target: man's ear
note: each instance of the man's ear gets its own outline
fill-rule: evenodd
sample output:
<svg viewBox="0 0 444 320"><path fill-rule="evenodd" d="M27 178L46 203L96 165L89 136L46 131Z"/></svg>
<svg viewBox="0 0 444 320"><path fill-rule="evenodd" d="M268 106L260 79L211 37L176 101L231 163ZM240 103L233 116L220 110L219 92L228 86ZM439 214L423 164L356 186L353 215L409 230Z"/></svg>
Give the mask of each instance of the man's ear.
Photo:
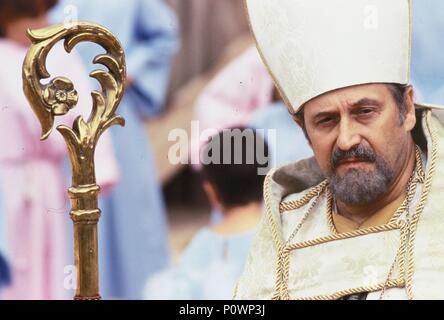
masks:
<svg viewBox="0 0 444 320"><path fill-rule="evenodd" d="M290 115L292 116L292 118L296 123L299 127L303 128L305 124L302 122L303 120L295 114Z"/></svg>
<svg viewBox="0 0 444 320"><path fill-rule="evenodd" d="M292 118L297 125L303 130L305 138L306 138L308 143L311 148L312 146L312 145L307 133L305 126L305 124L303 118L298 116L295 114L291 114Z"/></svg>
<svg viewBox="0 0 444 320"><path fill-rule="evenodd" d="M302 129L304 129L305 123L303 122L304 120L300 117L298 117L296 113L294 113L290 116L292 117L294 122L296 122L297 125Z"/></svg>
<svg viewBox="0 0 444 320"><path fill-rule="evenodd" d="M414 91L412 86L408 86L404 95L405 113L405 117L404 126L407 131L412 131L416 124L416 112L414 100Z"/></svg>

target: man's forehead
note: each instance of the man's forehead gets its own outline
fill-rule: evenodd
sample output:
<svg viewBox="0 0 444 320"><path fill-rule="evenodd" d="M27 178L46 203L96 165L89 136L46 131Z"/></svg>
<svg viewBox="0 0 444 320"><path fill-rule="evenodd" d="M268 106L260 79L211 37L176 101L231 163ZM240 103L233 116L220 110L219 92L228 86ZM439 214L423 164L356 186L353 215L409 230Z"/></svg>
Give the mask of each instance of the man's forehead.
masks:
<svg viewBox="0 0 444 320"><path fill-rule="evenodd" d="M334 107L338 105L342 105L351 106L359 104L359 102L365 100L383 101L390 92L386 83L376 84L366 84L348 87L339 89L325 93L308 101L304 106L304 112L316 112L321 109L325 109L329 107Z"/></svg>

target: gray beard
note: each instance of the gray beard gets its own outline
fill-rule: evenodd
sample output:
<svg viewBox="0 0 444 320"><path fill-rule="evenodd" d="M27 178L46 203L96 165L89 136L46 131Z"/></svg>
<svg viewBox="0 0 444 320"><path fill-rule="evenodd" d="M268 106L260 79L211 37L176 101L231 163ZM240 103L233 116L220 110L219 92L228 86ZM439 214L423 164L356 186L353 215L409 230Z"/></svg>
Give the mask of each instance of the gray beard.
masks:
<svg viewBox="0 0 444 320"><path fill-rule="evenodd" d="M368 171L353 169L348 170L344 176L340 177L333 173L328 178L331 190L335 198L347 204L354 205L363 205L372 203L387 192L393 180L394 172L384 160L378 157L376 160L376 169L373 171Z"/></svg>

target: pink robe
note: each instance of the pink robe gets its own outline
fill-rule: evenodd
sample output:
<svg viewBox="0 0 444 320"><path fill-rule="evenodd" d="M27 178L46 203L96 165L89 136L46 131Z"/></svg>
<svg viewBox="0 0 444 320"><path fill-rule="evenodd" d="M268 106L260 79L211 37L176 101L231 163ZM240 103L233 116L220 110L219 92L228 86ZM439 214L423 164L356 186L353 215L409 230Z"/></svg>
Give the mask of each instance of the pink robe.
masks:
<svg viewBox="0 0 444 320"><path fill-rule="evenodd" d="M0 60L2 64L0 71L0 163L1 179L6 219L8 250L8 255L12 270L13 284L4 293L5 299L64 299L71 298L68 294L67 280L66 267L74 263L68 260L68 250L74 250L68 246L70 233L66 229L69 224L69 205L66 191L67 187L61 164L67 157L66 146L60 134L55 130L45 142L40 141L41 127L22 91L22 65L27 49L8 40L0 39ZM80 59L74 54L69 55L64 52L61 46L57 46L48 57L48 70L52 76L66 76L73 81L75 87L79 93L79 104L64 117L57 117L55 125L62 123L71 126L76 115L80 113L87 117L91 109L90 81ZM102 138L96 153L96 172L98 183L107 189L118 180L118 171L109 135L105 134Z"/></svg>

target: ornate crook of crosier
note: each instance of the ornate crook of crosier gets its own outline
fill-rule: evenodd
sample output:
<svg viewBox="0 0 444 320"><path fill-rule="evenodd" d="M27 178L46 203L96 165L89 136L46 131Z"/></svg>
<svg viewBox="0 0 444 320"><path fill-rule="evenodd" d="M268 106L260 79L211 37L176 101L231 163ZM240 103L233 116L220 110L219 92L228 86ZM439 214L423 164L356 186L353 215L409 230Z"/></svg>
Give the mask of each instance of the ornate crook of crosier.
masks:
<svg viewBox="0 0 444 320"><path fill-rule="evenodd" d="M72 128L62 125L57 128L64 138L68 146L71 156L75 154L82 158L71 159L75 170L77 165L81 166L82 160L93 151L101 134L109 127L114 124L124 125L124 118L115 115L115 111L123 95L126 76L126 69L123 50L118 40L105 28L96 24L81 22L72 25L68 28L63 25L58 25L38 30L28 31L28 35L33 43L25 59L23 69L24 91L42 127L42 140L47 138L51 133L55 116L64 115L77 104L77 94L71 81L63 77L56 77L47 85L41 84L40 80L51 77L46 68L47 55L56 43L63 39L65 50L69 53L79 42L89 41L99 44L106 50L105 54L97 55L93 63L105 65L109 71L99 70L93 71L90 76L98 80L102 88L102 92L92 91L93 105L92 112L87 122L80 115L75 121Z"/></svg>
<svg viewBox="0 0 444 320"><path fill-rule="evenodd" d="M77 276L77 286L76 299L100 299L98 284L97 231L97 225L100 215L100 210L97 206L97 199L100 188L96 184L94 158L94 152L99 138L106 129L115 124L124 125L125 121L121 116L115 115L116 110L122 98L125 89L126 69L124 54L121 44L107 29L94 23L80 22L67 26L63 24L36 30L28 30L28 36L32 42L23 65L23 90L42 127L41 141L45 139L51 134L54 122L54 117L64 115L77 104L78 96L73 84L69 79L62 77L55 77L47 84L42 84L41 79L51 78L46 68L46 61L48 54L57 42L64 40L65 50L69 53L78 43L86 41L93 42L103 47L107 53L96 56L93 62L105 66L108 70L96 70L90 73L90 77L94 78L101 84L102 92L96 91L91 92L93 102L92 111L87 121L81 116L77 117L72 128L62 124L56 128L63 136L67 145L73 171L72 186L68 191L71 200L72 208L70 215L74 223L75 249L75 260Z"/></svg>

